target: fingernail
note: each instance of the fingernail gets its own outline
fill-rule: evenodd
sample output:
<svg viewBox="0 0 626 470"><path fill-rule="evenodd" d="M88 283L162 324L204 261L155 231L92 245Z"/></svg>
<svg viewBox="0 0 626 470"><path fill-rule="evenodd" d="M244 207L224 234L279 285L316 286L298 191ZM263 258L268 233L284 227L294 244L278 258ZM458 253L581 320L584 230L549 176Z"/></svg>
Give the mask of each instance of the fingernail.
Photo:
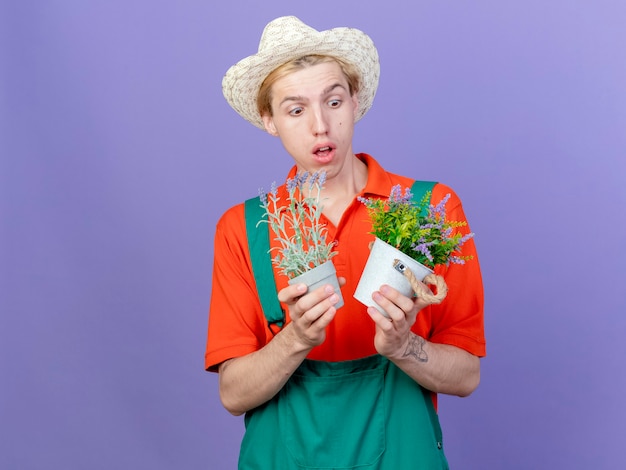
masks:
<svg viewBox="0 0 626 470"><path fill-rule="evenodd" d="M305 292L307 291L307 287L306 284L298 284L297 286L297 290L300 292Z"/></svg>
<svg viewBox="0 0 626 470"><path fill-rule="evenodd" d="M325 292L328 294L334 293L334 291L333 287L329 285L325 287Z"/></svg>

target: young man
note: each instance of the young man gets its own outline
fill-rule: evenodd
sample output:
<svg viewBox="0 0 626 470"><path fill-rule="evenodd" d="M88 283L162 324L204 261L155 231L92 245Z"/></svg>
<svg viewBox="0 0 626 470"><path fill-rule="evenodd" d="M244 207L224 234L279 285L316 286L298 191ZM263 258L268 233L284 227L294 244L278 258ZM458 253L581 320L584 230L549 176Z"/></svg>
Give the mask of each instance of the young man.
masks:
<svg viewBox="0 0 626 470"><path fill-rule="evenodd" d="M291 16L270 21L263 32L258 53L239 62L226 73L223 83L224 96L235 110L254 125L278 137L295 163L288 176L294 176L296 172L326 170L323 217L338 254L332 259L342 280L345 306L336 310L337 297L330 285L308 292L305 285L288 285L285 277L273 272L280 302L287 315L284 326L267 325L251 266L246 230L243 204L231 208L220 218L215 235L214 268L205 366L208 371L218 371L221 403L234 415L246 414L246 431L241 449L239 467L245 469L343 468L386 469L447 468L434 402L438 393L467 396L479 385L479 358L485 354L482 280L473 241L464 244L464 254L474 256L467 264L437 268L449 287L448 297L439 305L429 305L421 298L407 298L385 284L372 297L390 316L385 318L376 308L366 308L352 297L368 255L371 236L366 208L356 197L388 197L394 184L410 188L413 178L387 173L370 155L353 153L352 142L354 125L371 107L378 83L379 69L378 54L370 38L360 31L345 27L318 32ZM451 193L446 212L451 220L466 221L459 199L450 188L437 183L432 190L433 202ZM284 201L285 188L278 189Z"/></svg>

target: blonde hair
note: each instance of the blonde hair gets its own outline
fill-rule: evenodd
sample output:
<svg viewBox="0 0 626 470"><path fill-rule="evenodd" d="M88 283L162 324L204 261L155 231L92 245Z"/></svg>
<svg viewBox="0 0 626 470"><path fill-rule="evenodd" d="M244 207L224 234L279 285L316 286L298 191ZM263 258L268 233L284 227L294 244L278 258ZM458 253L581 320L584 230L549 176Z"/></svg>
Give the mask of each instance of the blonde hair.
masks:
<svg viewBox="0 0 626 470"><path fill-rule="evenodd" d="M287 62L272 71L263 82L259 90L257 98L257 107L258 111L261 116L268 114L273 116L273 111L271 106L272 94L272 88L275 82L290 73L312 66L322 63L335 62L339 65L348 83L350 95L353 96L360 90L360 77L355 66L333 56L321 55L307 55Z"/></svg>

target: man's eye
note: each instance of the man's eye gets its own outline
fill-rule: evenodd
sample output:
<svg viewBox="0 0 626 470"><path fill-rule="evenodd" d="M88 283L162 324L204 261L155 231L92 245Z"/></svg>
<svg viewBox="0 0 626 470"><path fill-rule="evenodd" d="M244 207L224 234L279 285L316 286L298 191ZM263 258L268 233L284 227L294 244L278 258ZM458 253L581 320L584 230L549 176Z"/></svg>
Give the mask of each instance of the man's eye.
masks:
<svg viewBox="0 0 626 470"><path fill-rule="evenodd" d="M336 99L332 100L330 100L328 104L330 105L328 106L335 108L340 106L341 102L340 100Z"/></svg>
<svg viewBox="0 0 626 470"><path fill-rule="evenodd" d="M303 110L301 107L296 107L298 108L294 108L288 112L290 113L289 114L293 116L297 116L301 114L302 114Z"/></svg>

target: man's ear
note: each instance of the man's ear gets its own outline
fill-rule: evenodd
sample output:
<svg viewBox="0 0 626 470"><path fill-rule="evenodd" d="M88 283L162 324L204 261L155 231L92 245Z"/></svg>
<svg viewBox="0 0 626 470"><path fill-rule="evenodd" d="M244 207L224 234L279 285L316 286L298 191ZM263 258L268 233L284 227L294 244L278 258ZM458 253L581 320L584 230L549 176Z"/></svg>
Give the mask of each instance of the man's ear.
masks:
<svg viewBox="0 0 626 470"><path fill-rule="evenodd" d="M270 135L274 136L278 136L278 135L272 116L268 114L265 114L261 116L266 130Z"/></svg>

